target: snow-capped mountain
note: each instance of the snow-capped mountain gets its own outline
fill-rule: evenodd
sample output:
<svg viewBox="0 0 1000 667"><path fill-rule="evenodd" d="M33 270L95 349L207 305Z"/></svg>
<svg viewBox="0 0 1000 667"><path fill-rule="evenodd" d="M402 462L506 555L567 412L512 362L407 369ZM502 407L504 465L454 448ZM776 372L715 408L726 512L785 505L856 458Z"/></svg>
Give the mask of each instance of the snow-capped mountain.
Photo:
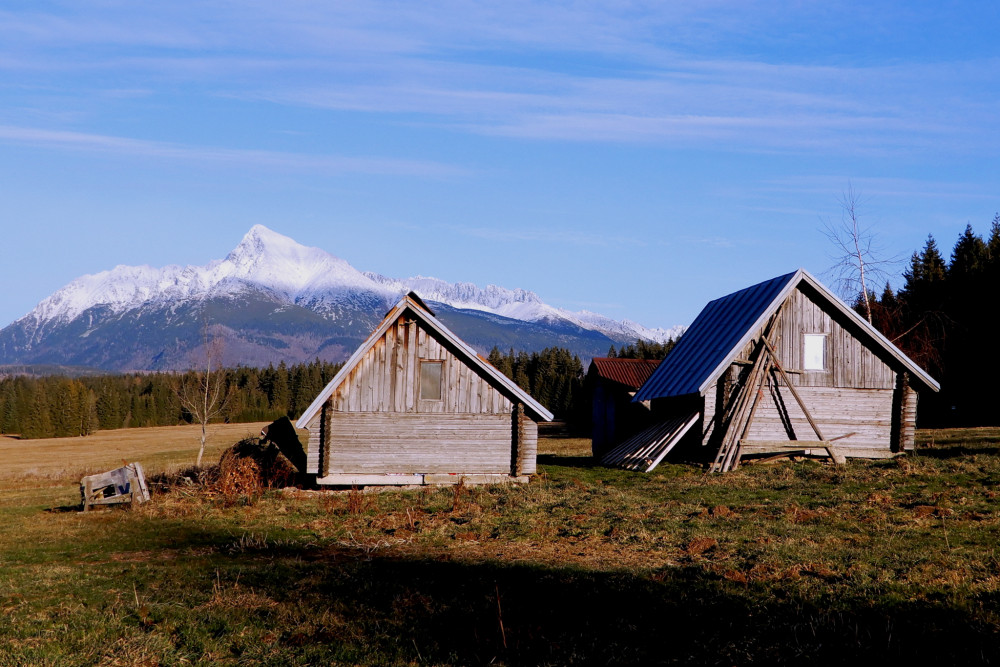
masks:
<svg viewBox="0 0 1000 667"><path fill-rule="evenodd" d="M40 302L32 311L0 332L0 363L58 363L113 369L181 368L188 366L207 325L226 330L227 363L253 364L321 358L336 360L346 357L401 295L412 290L435 305L442 319L473 344L488 350L493 345L528 349L562 344L587 357L604 353L610 343L632 342L639 338L661 342L680 333L682 328L654 330L584 311L576 313L549 306L530 290L447 282L425 277L398 279L358 271L346 261L320 249L306 246L257 224L227 257L204 266L169 266L161 268L124 266L79 278Z"/></svg>
<svg viewBox="0 0 1000 667"><path fill-rule="evenodd" d="M355 292L373 292L390 299L390 291L375 283L345 261L317 248L306 247L261 225L253 227L234 250L223 260L216 260L203 267L173 265L158 269L147 266L118 266L111 270L78 278L42 301L18 323L27 320L38 323L70 321L91 308L104 307L116 314L142 307L182 302L192 299L231 296L248 287L264 290L277 298L295 303L302 299L314 299L319 303L333 303L345 295Z"/></svg>

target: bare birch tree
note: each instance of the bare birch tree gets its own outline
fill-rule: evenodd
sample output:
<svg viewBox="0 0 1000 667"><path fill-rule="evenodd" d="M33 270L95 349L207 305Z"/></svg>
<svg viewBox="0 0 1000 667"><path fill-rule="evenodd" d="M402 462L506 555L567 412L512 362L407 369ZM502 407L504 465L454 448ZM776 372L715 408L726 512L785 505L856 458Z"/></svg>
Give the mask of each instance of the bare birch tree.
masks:
<svg viewBox="0 0 1000 667"><path fill-rule="evenodd" d="M837 290L845 297L856 298L859 294L868 321L872 324L871 285L887 282L887 268L898 261L894 258L885 258L872 227L863 225L859 218L859 210L864 202L849 183L848 188L840 197L841 217L839 224L823 220L823 232L834 248L830 256L834 263L827 272L834 276Z"/></svg>
<svg viewBox="0 0 1000 667"><path fill-rule="evenodd" d="M207 326L205 332L203 369L193 371L193 377L189 374L182 379L178 392L178 398L182 406L201 427L200 445L196 466L201 466L206 444L209 423L221 417L225 411L232 394L227 386L226 375L222 362L224 345L221 337L209 338Z"/></svg>

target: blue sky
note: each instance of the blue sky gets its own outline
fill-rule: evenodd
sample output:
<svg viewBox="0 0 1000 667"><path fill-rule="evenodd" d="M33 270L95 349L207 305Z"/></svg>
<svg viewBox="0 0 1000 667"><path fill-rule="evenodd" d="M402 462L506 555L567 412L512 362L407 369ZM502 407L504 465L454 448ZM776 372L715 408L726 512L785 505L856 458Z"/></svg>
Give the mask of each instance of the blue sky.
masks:
<svg viewBox="0 0 1000 667"><path fill-rule="evenodd" d="M984 234L1000 204L1000 58L996 54L1000 6L992 2L520 2L309 2L294 0L146 3L88 0L59 2L7 0L0 5L0 217L4 235L0 327L28 312L38 301L79 275L126 264L202 264L225 255L255 223L341 256L358 268L397 277L418 275L535 290L548 303L662 327L689 322L709 299L801 266L821 276L832 263L821 222L840 220L840 196L850 186L861 198L860 217L878 232L886 254L907 257L932 233L948 253L967 222Z"/></svg>

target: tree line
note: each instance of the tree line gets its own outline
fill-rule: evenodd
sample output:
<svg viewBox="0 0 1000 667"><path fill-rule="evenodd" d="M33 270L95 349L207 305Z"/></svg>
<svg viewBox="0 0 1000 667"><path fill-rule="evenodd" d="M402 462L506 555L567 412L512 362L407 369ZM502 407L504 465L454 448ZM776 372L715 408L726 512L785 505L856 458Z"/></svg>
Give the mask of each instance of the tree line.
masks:
<svg viewBox="0 0 1000 667"><path fill-rule="evenodd" d="M607 357L612 358L638 359L653 360L662 360L673 348L676 344L676 340L672 338L662 343L652 341L638 340L634 343L624 344L618 349L612 344L609 349Z"/></svg>
<svg viewBox="0 0 1000 667"><path fill-rule="evenodd" d="M38 377L17 376L0 379L0 433L17 434L25 438L80 436L107 429L174 425L192 422L192 415L182 406L181 389L198 378L196 370L185 373L128 374L73 378L56 376ZM262 369L245 367L215 371L222 374L227 398L222 415L224 421L235 423L273 420L283 415L297 417L333 377L342 365L318 361L288 366L284 363Z"/></svg>
<svg viewBox="0 0 1000 667"><path fill-rule="evenodd" d="M992 353L992 344L997 338L997 297L1000 293L1000 217L994 216L987 238L974 233L970 224L959 236L948 260L943 257L933 236L929 235L922 249L913 253L903 275L904 285L895 293L887 283L880 296L872 301L872 323L893 343L942 384L940 394L927 393L920 396L920 418L923 425L994 425L1000 423L1000 412L996 408L1000 393L991 371L997 367L997 356ZM860 297L855 307L863 313Z"/></svg>
<svg viewBox="0 0 1000 667"><path fill-rule="evenodd" d="M488 361L550 410L557 419L566 421L571 430L579 434L589 434L591 415L592 390L585 382L585 371L580 358L564 348L554 347L531 353L510 349L506 354L495 347L489 354ZM675 345L676 341L672 339L664 343L639 340L634 343L624 344L618 349L612 344L607 356L612 358L663 359Z"/></svg>
<svg viewBox="0 0 1000 667"><path fill-rule="evenodd" d="M581 403L584 399L583 384L584 371L581 359L565 348L557 347L546 348L540 352L516 351L512 349L505 353L494 347L488 357L488 361L553 413L557 419L573 420L579 412Z"/></svg>

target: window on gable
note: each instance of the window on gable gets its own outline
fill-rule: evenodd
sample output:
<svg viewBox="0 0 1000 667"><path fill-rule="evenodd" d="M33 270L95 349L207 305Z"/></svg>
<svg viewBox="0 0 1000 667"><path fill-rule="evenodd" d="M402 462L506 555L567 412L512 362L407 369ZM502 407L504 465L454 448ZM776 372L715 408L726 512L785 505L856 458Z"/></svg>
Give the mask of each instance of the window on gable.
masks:
<svg viewBox="0 0 1000 667"><path fill-rule="evenodd" d="M442 400L443 361L422 361L420 363L420 400Z"/></svg>
<svg viewBox="0 0 1000 667"><path fill-rule="evenodd" d="M826 342L827 336L824 334L804 334L803 343L803 370L826 370Z"/></svg>

